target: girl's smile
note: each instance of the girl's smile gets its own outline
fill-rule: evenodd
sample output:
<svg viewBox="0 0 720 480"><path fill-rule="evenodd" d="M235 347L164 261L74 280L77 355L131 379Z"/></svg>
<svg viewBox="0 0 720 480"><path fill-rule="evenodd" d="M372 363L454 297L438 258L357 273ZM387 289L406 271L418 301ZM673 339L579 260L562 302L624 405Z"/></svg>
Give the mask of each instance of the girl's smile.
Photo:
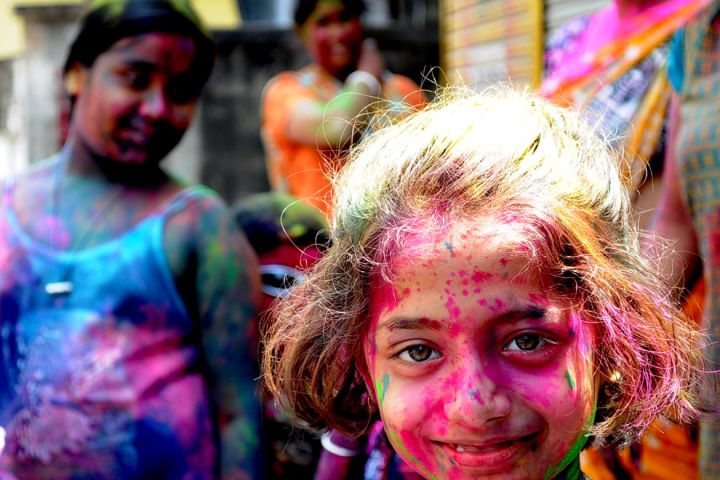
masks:
<svg viewBox="0 0 720 480"><path fill-rule="evenodd" d="M400 455L427 478L541 478L569 454L577 457L586 426L592 417L595 393L592 369L592 332L569 302L548 291L549 280L534 271L527 244L517 225L509 225L492 218L470 221L454 220L444 230L433 224L422 230L438 234L408 234L391 263L392 285L377 278L371 301L371 325L364 346L369 378L388 436Z"/></svg>

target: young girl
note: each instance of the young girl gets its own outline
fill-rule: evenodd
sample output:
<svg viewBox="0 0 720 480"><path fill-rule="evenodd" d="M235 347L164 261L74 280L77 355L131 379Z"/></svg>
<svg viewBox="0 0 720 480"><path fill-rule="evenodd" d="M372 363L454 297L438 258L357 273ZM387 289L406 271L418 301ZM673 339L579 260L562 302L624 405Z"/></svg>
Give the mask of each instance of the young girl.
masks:
<svg viewBox="0 0 720 480"><path fill-rule="evenodd" d="M255 397L256 355L250 336L260 292L257 262L224 203L208 188L190 185L166 172L161 163L186 132L214 62L214 44L188 0L92 0L67 55L63 72L64 86L73 106L67 141L59 153L0 185L0 432L0 478L66 479L200 479L260 477L260 405Z"/></svg>
<svg viewBox="0 0 720 480"><path fill-rule="evenodd" d="M669 292L639 254L626 190L622 187L617 159L575 114L521 93L448 94L432 107L372 136L354 151L352 161L337 180L331 247L307 280L281 305L264 354L264 374L270 390L298 417L317 430L332 428L351 436L365 432L378 412L394 450L427 479L503 478L580 478L579 453L592 436L597 442L633 438L661 411L683 421L696 415L694 391L698 370L697 337L674 306Z"/></svg>

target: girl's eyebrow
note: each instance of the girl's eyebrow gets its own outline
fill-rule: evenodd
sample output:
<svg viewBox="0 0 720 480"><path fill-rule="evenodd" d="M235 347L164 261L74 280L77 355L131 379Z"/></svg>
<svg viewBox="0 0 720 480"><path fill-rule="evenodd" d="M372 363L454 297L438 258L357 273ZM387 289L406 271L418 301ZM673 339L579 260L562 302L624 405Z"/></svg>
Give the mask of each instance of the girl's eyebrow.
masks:
<svg viewBox="0 0 720 480"><path fill-rule="evenodd" d="M407 330L420 330L424 329L439 330L443 329L443 324L440 320L435 320L424 317L393 317L383 322L380 326L380 328L385 328L391 331L396 329Z"/></svg>
<svg viewBox="0 0 720 480"><path fill-rule="evenodd" d="M423 330L427 329L439 331L446 327L445 322L424 317L393 317L386 320L380 324L379 328L384 328L390 331L397 330ZM525 319L537 319L546 317L547 309L535 305L530 305L519 308L515 308L498 314L493 316L492 321L496 323L500 323L510 321L517 321Z"/></svg>
<svg viewBox="0 0 720 480"><path fill-rule="evenodd" d="M124 62L125 67L133 69L138 71L149 72L153 71L158 70L158 66L154 62L149 62L145 60L130 59Z"/></svg>

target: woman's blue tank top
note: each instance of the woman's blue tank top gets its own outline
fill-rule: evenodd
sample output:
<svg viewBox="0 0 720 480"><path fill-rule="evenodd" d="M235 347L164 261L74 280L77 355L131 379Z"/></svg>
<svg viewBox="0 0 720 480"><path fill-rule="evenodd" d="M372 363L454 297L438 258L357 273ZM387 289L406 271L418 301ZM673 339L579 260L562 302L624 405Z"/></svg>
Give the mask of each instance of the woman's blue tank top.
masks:
<svg viewBox="0 0 720 480"><path fill-rule="evenodd" d="M215 477L217 469L217 438L202 368L199 327L191 319L179 295L162 247L165 220L196 198L213 194L203 187L190 187L119 237L98 246L74 252L57 251L29 236L21 227L13 210L9 186L0 210L0 428L0 441L4 435L0 467L18 478L46 479L202 479ZM69 281L73 287L70 293L48 294L46 285L66 285Z"/></svg>

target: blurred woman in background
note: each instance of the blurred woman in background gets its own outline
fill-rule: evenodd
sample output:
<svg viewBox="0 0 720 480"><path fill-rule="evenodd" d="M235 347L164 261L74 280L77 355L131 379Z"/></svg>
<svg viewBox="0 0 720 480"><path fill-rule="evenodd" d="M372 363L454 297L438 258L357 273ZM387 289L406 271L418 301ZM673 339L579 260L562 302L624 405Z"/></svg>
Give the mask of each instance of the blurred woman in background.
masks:
<svg viewBox="0 0 720 480"><path fill-rule="evenodd" d="M21 479L168 479L259 478L259 405L255 397L256 357L249 336L259 295L256 260L222 200L206 187L191 186L167 173L159 164L185 134L214 61L214 45L187 0L97 0L91 4L65 62L64 85L73 105L68 139L61 151L24 174L6 182L0 204L0 420L5 440L0 461L0 474Z"/></svg>

